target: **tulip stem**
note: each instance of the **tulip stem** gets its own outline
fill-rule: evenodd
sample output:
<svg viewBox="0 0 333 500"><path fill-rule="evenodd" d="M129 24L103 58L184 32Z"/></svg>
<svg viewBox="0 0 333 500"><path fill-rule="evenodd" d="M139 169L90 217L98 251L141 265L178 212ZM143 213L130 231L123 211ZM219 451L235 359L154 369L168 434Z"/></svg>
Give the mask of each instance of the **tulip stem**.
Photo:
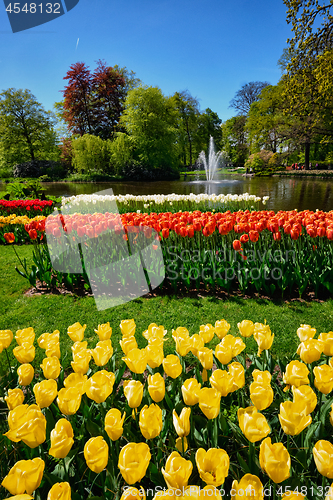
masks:
<svg viewBox="0 0 333 500"><path fill-rule="evenodd" d="M13 380L13 374L9 358L8 354L7 349L5 349L7 360L9 368L10 374L11 379Z"/></svg>

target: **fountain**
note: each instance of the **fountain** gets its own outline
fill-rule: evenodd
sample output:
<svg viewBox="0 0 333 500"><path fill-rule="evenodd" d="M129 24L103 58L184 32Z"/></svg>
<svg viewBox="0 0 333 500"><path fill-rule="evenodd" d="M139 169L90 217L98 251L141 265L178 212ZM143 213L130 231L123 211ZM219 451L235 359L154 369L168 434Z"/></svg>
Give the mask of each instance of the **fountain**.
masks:
<svg viewBox="0 0 333 500"><path fill-rule="evenodd" d="M222 152L215 153L215 148L214 141L212 136L210 136L209 148L207 158L204 151L201 152L198 159L199 164L203 165L206 173L206 180L211 183L222 159Z"/></svg>

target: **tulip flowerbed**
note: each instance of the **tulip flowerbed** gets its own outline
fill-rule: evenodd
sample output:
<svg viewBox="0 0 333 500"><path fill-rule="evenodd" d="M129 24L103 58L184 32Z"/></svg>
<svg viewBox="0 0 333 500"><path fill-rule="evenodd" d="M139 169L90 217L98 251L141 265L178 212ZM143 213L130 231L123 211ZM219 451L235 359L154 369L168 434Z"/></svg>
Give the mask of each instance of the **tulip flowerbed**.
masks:
<svg viewBox="0 0 333 500"><path fill-rule="evenodd" d="M123 238L131 248L144 238L149 243L154 236L160 239L165 266L166 283L171 284L176 291L180 285L199 288L202 284L209 287L219 287L228 291L239 288L243 292L251 291L262 292L271 295L278 291L282 295L287 291L297 290L300 296L308 287L317 294L324 289L333 294L333 212L289 211L246 211L233 212L172 212L143 214L139 213L114 214L108 213L80 214L48 216L46 226L47 237L56 243L62 237L94 249L91 264L98 268L98 258L106 265L109 250L114 247L112 238ZM25 268L23 274L35 287L37 278L49 286L62 284L73 285L84 279L88 288L90 283L85 272L80 276L76 274L55 272L52 268L47 246L36 244L44 235L46 220L34 220L18 229L25 239L35 241L34 266L31 270ZM3 233L3 240L10 244L17 240L13 231Z"/></svg>
<svg viewBox="0 0 333 500"><path fill-rule="evenodd" d="M238 331L231 335L229 323L224 319L202 326L192 337L184 326L171 331L176 353L164 356L163 345L169 334L163 327L152 323L142 334L147 342L146 348L138 349L135 320L124 320L120 323L122 360L116 364L118 346L112 346L110 323L97 326L95 348L88 349L84 337L86 326L75 322L67 331L72 343L72 369L64 371L61 365L62 354L58 330L40 335L37 340L38 348L46 351L41 367L35 366L35 331L30 327L16 332L16 346L12 350L18 366L10 365L8 352L13 342L13 332L0 330L1 363L9 362L8 375L2 381L6 404L0 406L2 415L1 470L0 498L46 500L112 499L131 500L167 498L195 499L204 498L241 500L248 497L258 500L265 498L332 500L333 458L332 429L333 421L333 332L322 333L315 340L316 330L309 325L301 325L297 332L300 342L295 359L284 365L272 360L269 351L275 338L268 325L245 320L238 324ZM247 340L252 334L258 346L258 353L248 353ZM216 335L219 341L214 351L208 347Z"/></svg>
<svg viewBox="0 0 333 500"><path fill-rule="evenodd" d="M0 216L4 216L14 214L18 216L28 216L33 217L38 215L42 215L46 216L51 214L54 209L54 202L51 200L42 200L37 199L33 200L0 200Z"/></svg>

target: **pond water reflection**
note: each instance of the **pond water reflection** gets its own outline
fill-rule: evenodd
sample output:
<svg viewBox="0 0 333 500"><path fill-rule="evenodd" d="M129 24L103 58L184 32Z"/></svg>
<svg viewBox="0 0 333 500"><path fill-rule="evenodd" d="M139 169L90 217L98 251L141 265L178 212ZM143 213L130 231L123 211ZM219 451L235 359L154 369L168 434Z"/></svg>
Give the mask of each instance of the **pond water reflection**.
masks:
<svg viewBox="0 0 333 500"><path fill-rule="evenodd" d="M261 197L269 196L270 198L266 205L266 209L272 209L276 211L280 209L287 210L298 209L299 211L307 209L312 210L320 209L326 211L333 209L333 179L304 178L300 179L295 178L267 177L268 178L234 176L219 174L218 179L210 182L204 180L184 181L131 182L95 183L45 183L46 194L60 196L69 196L81 194L90 194L107 189L112 188L114 194L133 194L137 195L150 194L188 194L192 193L197 194L203 193L212 194L242 194L247 192Z"/></svg>

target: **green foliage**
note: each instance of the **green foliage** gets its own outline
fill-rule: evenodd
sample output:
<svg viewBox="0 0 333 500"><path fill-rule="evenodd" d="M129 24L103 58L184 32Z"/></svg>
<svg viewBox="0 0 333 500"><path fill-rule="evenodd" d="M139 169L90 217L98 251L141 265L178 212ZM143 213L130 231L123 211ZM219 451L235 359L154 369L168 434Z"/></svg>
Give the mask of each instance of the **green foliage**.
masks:
<svg viewBox="0 0 333 500"><path fill-rule="evenodd" d="M81 173L106 172L111 173L109 146L110 141L103 140L99 137L92 135L86 134L81 137L78 137L72 140L73 164L76 170Z"/></svg>
<svg viewBox="0 0 333 500"><path fill-rule="evenodd" d="M57 160L59 156L56 146L56 135L53 128L54 124L54 118L51 112L46 112L29 90L17 90L12 88L4 91L0 94L0 144L1 166L9 167L25 161L39 159Z"/></svg>
<svg viewBox="0 0 333 500"><path fill-rule="evenodd" d="M115 173L119 175L128 164L132 161L133 155L133 142L130 136L124 133L117 133L115 140L108 142L108 145L111 162L114 168Z"/></svg>
<svg viewBox="0 0 333 500"><path fill-rule="evenodd" d="M252 168L256 175L269 175L275 171L281 170L281 162L280 157L277 153L273 153L270 151L262 150L260 151L249 156L249 157L245 164L245 168Z"/></svg>
<svg viewBox="0 0 333 500"><path fill-rule="evenodd" d="M6 187L7 192L10 196L10 199L39 199L42 194L46 189L41 186L40 181L41 180L31 179L24 182L17 182L8 183Z"/></svg>
<svg viewBox="0 0 333 500"><path fill-rule="evenodd" d="M129 91L126 99L125 110L121 118L121 123L125 128L130 137L133 147L133 159L146 166L152 169L162 168L171 169L177 165L177 160L175 148L176 134L176 112L171 99L164 96L160 89L156 87L141 86Z"/></svg>
<svg viewBox="0 0 333 500"><path fill-rule="evenodd" d="M230 158L233 163L239 163L244 164L248 155L248 151L247 134L245 127L246 123L246 116L238 116L231 118L222 124L222 144L223 148L226 152Z"/></svg>

